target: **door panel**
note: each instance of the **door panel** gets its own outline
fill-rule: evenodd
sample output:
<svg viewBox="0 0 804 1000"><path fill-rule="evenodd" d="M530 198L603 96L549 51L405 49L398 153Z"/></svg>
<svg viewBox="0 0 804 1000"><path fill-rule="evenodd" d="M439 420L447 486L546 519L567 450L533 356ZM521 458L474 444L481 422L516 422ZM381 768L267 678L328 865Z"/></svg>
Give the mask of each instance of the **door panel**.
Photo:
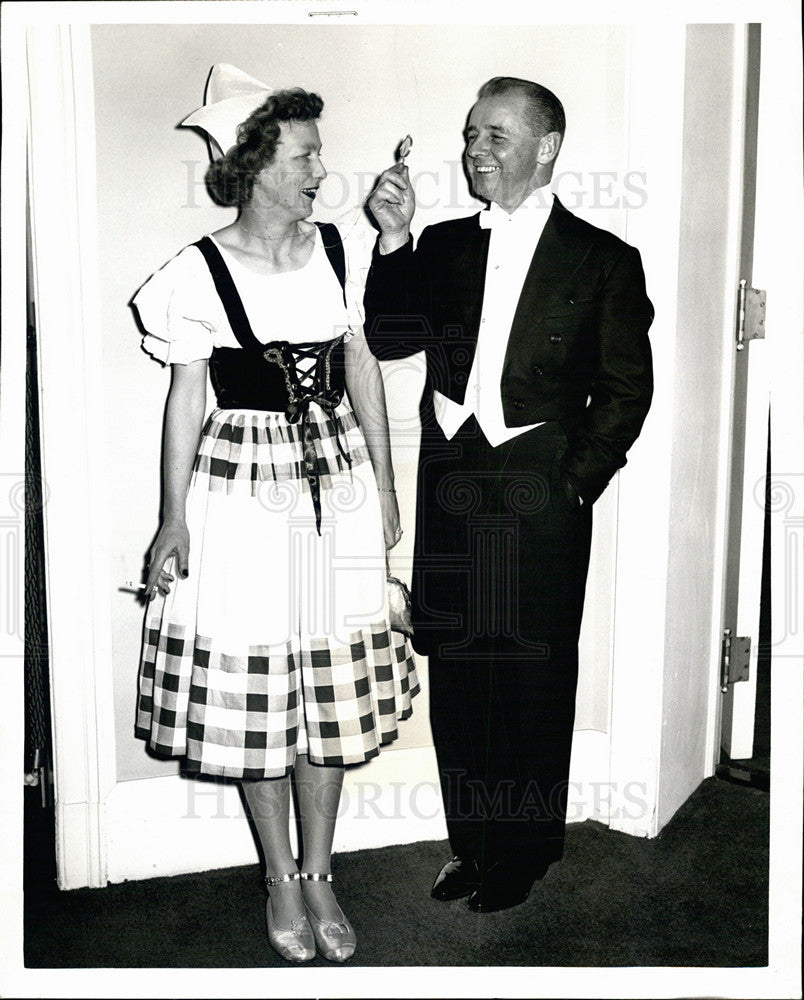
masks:
<svg viewBox="0 0 804 1000"><path fill-rule="evenodd" d="M766 471L769 389L766 347L764 340L751 338L751 327L740 345L735 330L730 485L724 604L722 626L732 635L732 656L738 656L748 638L751 644L748 680L725 684L722 700L721 747L731 759L745 759L752 755L756 686L756 661L759 633L764 517L764 479ZM748 25L743 150L744 164L739 272L750 295L753 266L757 172L757 153L760 59L760 25ZM736 326L740 321L740 291L735 288Z"/></svg>

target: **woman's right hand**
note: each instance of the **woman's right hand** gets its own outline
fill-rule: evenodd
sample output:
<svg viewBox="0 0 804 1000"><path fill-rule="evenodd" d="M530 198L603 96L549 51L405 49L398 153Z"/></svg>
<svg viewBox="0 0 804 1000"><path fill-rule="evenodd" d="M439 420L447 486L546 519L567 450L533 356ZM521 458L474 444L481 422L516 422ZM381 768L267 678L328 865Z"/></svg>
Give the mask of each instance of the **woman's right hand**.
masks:
<svg viewBox="0 0 804 1000"><path fill-rule="evenodd" d="M388 253L407 242L409 226L415 211L415 199L407 167L403 162L399 162L382 173L368 202L368 206L381 230L382 237L381 248Z"/></svg>
<svg viewBox="0 0 804 1000"><path fill-rule="evenodd" d="M185 521L163 523L149 553L149 572L145 587L145 597L150 601L156 594L157 590L166 596L170 591L170 584L175 578L165 570L165 563L173 556L174 566L183 578L188 577L189 533Z"/></svg>

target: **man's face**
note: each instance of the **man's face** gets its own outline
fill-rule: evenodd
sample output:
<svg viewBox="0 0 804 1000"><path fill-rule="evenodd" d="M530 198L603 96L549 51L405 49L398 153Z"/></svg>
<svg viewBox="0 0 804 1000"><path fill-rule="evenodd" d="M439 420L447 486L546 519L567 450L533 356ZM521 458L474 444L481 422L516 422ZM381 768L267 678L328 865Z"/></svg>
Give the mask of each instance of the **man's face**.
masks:
<svg viewBox="0 0 804 1000"><path fill-rule="evenodd" d="M520 93L509 93L481 98L472 109L465 132L465 163L474 194L479 198L496 203L511 214L533 190L549 180L552 172L552 156L545 159L543 147L545 140L534 135L524 119L525 97Z"/></svg>

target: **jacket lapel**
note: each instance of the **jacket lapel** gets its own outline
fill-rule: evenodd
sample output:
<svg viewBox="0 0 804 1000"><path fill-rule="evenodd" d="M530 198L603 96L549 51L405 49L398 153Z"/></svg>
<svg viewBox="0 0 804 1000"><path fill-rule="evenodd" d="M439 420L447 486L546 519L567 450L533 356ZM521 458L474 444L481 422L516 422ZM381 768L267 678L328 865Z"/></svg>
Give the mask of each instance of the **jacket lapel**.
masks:
<svg viewBox="0 0 804 1000"><path fill-rule="evenodd" d="M452 284L456 291L455 301L459 303L464 313L464 327L468 341L476 342L479 329L483 301L485 278L490 236L490 231L480 229L477 215L467 219L468 225L459 234L459 238L452 249L451 278Z"/></svg>
<svg viewBox="0 0 804 1000"><path fill-rule="evenodd" d="M551 309L568 304L575 291L574 287L576 274L588 255L592 245L574 224L574 218L555 197L554 204L534 253L531 264L525 279L512 326L509 344L517 332L525 327L529 328Z"/></svg>

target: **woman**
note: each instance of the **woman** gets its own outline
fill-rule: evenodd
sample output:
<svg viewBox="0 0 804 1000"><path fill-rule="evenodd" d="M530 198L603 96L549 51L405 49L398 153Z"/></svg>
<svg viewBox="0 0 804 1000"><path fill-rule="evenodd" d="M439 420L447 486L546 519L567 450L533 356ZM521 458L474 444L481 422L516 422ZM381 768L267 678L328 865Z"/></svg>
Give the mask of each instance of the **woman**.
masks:
<svg viewBox="0 0 804 1000"><path fill-rule="evenodd" d="M260 840L266 867L268 937L275 950L289 961L309 961L317 951L338 963L355 953L355 933L331 891L330 858L344 766L368 760L396 735L396 721L408 717L418 685L409 644L388 622L385 554L401 537L381 375L347 306L344 256L338 230L308 222L324 171L317 123L324 103L301 89L272 93L230 66L213 69L206 106L184 123L201 124L227 153L212 163L206 181L216 202L240 207L236 221L181 251L146 283L134 299L146 332L144 348L172 367L163 444L164 494L162 524L151 551L137 731L158 752L184 757L187 772L239 779ZM290 777L295 781L303 851L300 870L290 848L289 817ZM219 404L203 427L208 367ZM234 144L221 136L240 121ZM256 108L243 121L244 100Z"/></svg>

